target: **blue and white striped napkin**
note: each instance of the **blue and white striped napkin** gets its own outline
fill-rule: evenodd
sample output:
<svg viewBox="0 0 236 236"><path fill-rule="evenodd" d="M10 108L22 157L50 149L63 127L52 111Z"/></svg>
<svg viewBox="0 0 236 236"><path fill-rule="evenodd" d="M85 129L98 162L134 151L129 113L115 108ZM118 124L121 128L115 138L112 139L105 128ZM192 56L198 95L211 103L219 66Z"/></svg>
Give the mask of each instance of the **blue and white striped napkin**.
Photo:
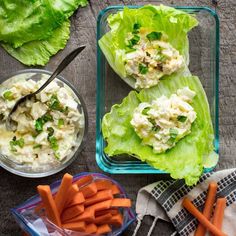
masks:
<svg viewBox="0 0 236 236"><path fill-rule="evenodd" d="M225 212L222 230L225 233L229 236L236 236L236 225L235 221L236 215L236 169L227 169L222 171L207 173L202 176L197 184L197 185L189 187L185 184L183 180L174 180L160 181L147 186L139 190L136 204L136 208L138 223L135 231L133 235L134 236L136 235L141 224L142 220L145 215L150 215L154 217L153 223L147 235L150 236L158 219L162 219L167 221L171 221L175 227L180 236L193 236L198 224L198 221L182 207L182 201L184 197L188 196L199 210L203 210L209 183L213 181L218 183L217 197L226 197L227 201L227 205Z"/></svg>

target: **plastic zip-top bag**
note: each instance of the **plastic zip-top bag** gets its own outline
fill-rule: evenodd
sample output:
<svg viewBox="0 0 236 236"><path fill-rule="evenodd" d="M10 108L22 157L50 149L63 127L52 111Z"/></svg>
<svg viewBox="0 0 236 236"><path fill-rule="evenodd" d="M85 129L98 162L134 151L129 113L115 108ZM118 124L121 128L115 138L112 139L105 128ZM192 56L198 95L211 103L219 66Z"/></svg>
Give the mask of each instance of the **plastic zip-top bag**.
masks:
<svg viewBox="0 0 236 236"><path fill-rule="evenodd" d="M69 230L60 228L51 222L45 215L45 211L43 208L39 211L36 211L37 207L42 203L41 199L39 195L36 195L26 201L22 204L15 208L11 209L11 211L22 230L33 236L97 236L94 234L87 234L82 232L74 231ZM116 236L121 234L136 218L134 211L130 208L124 208L119 210L123 217L123 225L120 227L116 227L112 226L112 232L108 233L107 236ZM127 195L122 187L119 183L112 179L102 174L96 173L81 173L73 176L73 182L77 181L85 176L90 175L93 177L93 181L105 179L110 181L118 187L120 191L119 198L127 198ZM50 188L53 195L55 195L57 192L61 182L61 180L59 180L50 185Z"/></svg>

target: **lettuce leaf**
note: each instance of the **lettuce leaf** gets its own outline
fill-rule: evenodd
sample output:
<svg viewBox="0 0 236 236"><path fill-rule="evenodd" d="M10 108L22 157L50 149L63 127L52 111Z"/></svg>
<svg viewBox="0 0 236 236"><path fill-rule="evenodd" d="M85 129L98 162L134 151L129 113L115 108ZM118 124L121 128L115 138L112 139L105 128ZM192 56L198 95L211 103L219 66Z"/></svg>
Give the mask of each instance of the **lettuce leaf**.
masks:
<svg viewBox="0 0 236 236"><path fill-rule="evenodd" d="M59 50L64 48L65 47L70 35L70 23L67 19L61 26L54 30L52 35L50 38L43 40L37 40L29 42L24 44L20 47L16 48L14 48L10 45L5 43L2 44L3 48L12 56L14 57L21 62L26 65L45 65L49 60L52 55L56 54Z"/></svg>
<svg viewBox="0 0 236 236"><path fill-rule="evenodd" d="M125 69L124 59L125 53L125 39L128 32L132 32L134 24L137 23L144 27L154 31L162 32L168 36L168 40L171 45L178 50L185 60L187 66L189 62L189 45L188 41L187 32L197 25L198 21L192 16L182 11L169 7L161 5L159 6L147 5L138 9L134 9L124 8L124 10L117 13L108 17L108 23L110 27L110 31L101 38L98 43L108 62L115 72L127 83L134 88L135 80L132 78L127 77Z"/></svg>
<svg viewBox="0 0 236 236"><path fill-rule="evenodd" d="M192 76L183 77L180 73L176 75L170 75L168 80L164 80L156 86L149 89L143 90L139 93L131 91L127 97L123 99L122 104L117 104L112 107L110 112L105 115L102 122L102 132L107 144L104 150L107 155L111 156L126 153L135 156L142 161L145 161L153 167L170 173L171 177L175 179L185 179L186 184L191 185L195 184L197 182L203 171L203 157L211 155L213 151L213 143L214 135L207 98L200 81L198 77ZM197 118L193 124L191 129L191 133L177 143L176 146L164 153L159 154L155 154L150 146L143 145L142 140L138 137L130 123L135 108L142 102L149 102L163 95L169 96L174 93L180 88L184 87L187 86L196 92L196 96L193 100L192 105L197 114Z"/></svg>
<svg viewBox="0 0 236 236"><path fill-rule="evenodd" d="M48 39L53 33L55 29L62 25L63 22L71 16L76 9L80 6L84 6L87 4L87 0L33 0L22 0L18 1L8 0L0 0L0 41L10 44L15 48L16 48L27 42L37 40Z"/></svg>

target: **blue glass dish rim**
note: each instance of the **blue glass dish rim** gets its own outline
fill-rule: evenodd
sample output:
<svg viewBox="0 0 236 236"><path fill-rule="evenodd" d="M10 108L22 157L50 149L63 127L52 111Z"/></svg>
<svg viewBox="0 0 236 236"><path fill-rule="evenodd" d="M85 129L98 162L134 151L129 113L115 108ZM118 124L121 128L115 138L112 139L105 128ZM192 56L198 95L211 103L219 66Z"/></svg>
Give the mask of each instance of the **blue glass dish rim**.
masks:
<svg viewBox="0 0 236 236"><path fill-rule="evenodd" d="M114 168L111 163L108 165L101 159L105 156L103 144L103 137L101 131L101 104L104 105L104 97L101 91L102 86L104 87L105 83L101 83L102 79L101 74L102 63L101 62L102 52L98 44L98 41L101 37L101 19L105 13L111 10L121 10L126 7L130 8L135 9L142 7L142 5L116 5L112 6L109 6L101 10L97 18L97 71L96 94L96 161L100 169L101 169L105 172L113 174L169 174L164 171L152 168L149 164L142 164L142 166L135 166L133 165L135 161L126 161L130 164L119 164L119 169L115 164ZM185 11L191 13L202 11L206 11L210 13L210 15L214 17L216 25L215 30L216 37L215 46L215 92L216 96L214 106L215 104L215 127L214 131L215 135L214 143L215 151L219 154L219 46L220 42L219 27L219 19L218 15L216 11L208 7L204 6L195 6L197 7L189 6L171 6L177 9ZM208 172L212 171L215 167L210 168L205 168L203 172Z"/></svg>

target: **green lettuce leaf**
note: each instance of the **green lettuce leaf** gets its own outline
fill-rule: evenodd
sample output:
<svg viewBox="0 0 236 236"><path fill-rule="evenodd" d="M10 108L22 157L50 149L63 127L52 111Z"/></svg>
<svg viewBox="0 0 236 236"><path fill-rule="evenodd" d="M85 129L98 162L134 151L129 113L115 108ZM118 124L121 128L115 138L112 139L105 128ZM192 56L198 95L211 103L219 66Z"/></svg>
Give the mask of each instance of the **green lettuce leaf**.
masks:
<svg viewBox="0 0 236 236"><path fill-rule="evenodd" d="M137 23L144 27L154 31L162 32L168 36L168 41L173 47L177 49L184 58L187 66L189 62L189 45L187 36L187 32L198 24L197 20L192 16L182 11L169 7L161 5L159 6L147 5L138 9L130 9L125 7L124 10L117 13L108 17L108 23L110 27L110 31L103 36L99 41L99 45L107 60L110 65L117 74L127 83L134 88L135 80L131 78L127 77L125 69L124 59L125 53L125 39L128 32L132 32L134 24Z"/></svg>
<svg viewBox="0 0 236 236"><path fill-rule="evenodd" d="M67 19L61 26L54 30L52 36L49 38L45 40L37 40L26 43L21 46L22 47L14 48L8 44L2 44L3 48L12 56L14 57L21 62L26 65L40 65L44 66L49 60L52 55L56 54L59 50L64 48L70 35L70 23Z"/></svg>
<svg viewBox="0 0 236 236"><path fill-rule="evenodd" d="M33 0L22 0L18 1L8 0L0 0L0 41L10 44L15 48L16 48L27 42L37 40L41 40L49 38L53 33L55 29L59 27L67 19L68 19L79 6L84 6L87 4L87 0Z"/></svg>
<svg viewBox="0 0 236 236"><path fill-rule="evenodd" d="M213 144L214 134L210 114L208 102L204 90L198 77L193 76L183 77L180 73L177 75L171 75L168 80L164 80L156 86L149 89L142 90L140 93L133 91L123 100L121 104L117 104L112 107L111 111L104 116L102 123L102 132L107 144L104 151L110 156L126 153L127 154L134 155L142 161L145 161L153 167L170 173L171 177L177 179L185 179L186 184L191 185L195 184L197 182L203 171L203 166L204 162L203 157L209 156L213 150ZM149 102L163 95L169 96L174 93L180 88L184 87L187 86L196 92L196 95L193 100L192 105L197 114L197 117L191 128L191 133L179 141L176 146L164 153L159 154L155 154L150 146L143 145L142 140L138 137L130 123L135 108L142 102Z"/></svg>

